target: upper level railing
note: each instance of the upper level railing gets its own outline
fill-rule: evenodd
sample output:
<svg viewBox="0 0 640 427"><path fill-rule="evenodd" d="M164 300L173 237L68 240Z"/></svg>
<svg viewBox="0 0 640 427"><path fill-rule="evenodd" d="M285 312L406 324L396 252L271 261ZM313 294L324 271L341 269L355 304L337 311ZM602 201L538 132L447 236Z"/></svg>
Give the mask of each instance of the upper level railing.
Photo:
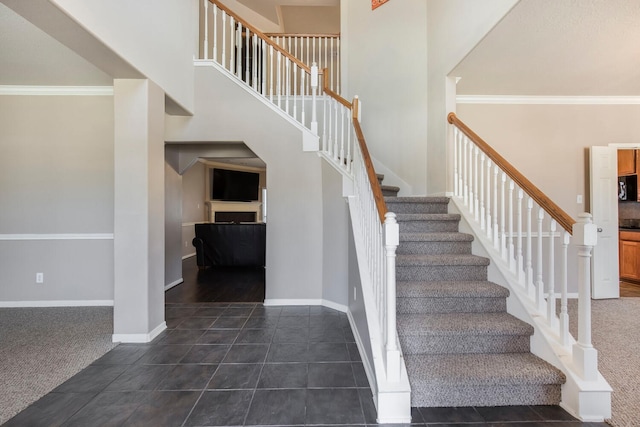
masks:
<svg viewBox="0 0 640 427"><path fill-rule="evenodd" d="M340 36L336 34L287 34L268 33L266 35L291 54L306 64L316 63L320 69L325 70L325 75L329 76L331 90L336 93L340 94Z"/></svg>
<svg viewBox="0 0 640 427"><path fill-rule="evenodd" d="M402 365L396 330L395 253L399 240L399 229L394 214L387 211L360 124L360 110L357 98L351 103L340 96L330 82L330 71L326 68L320 71L316 63L309 66L216 0L203 0L202 11L204 15L201 42L202 59L213 61L318 136L321 141L319 151L323 157L343 173L353 179L353 197L350 203L357 219L353 228L363 244L358 246L358 262L364 266L362 281L375 300L375 313L366 313L377 320L377 329L369 331L373 342L380 345L373 351L383 359L384 378L389 384L400 381ZM323 80L321 87L323 91L322 102L321 127L318 126L318 97L319 78Z"/></svg>
<svg viewBox="0 0 640 427"><path fill-rule="evenodd" d="M597 232L589 214L582 214L578 222L573 219L457 117L454 113L449 113L448 121L452 128L450 147L452 153L453 195L468 212L479 230L480 236L490 243L496 258L508 273L508 277L531 303L534 310L544 318L548 327L555 335L558 345L572 355L577 371L584 380L597 380L597 352L591 345L590 296L590 258ZM578 342L569 334L568 291L568 270L569 264L568 249L571 242L578 247L577 259L572 265L578 264L576 278L579 296ZM556 315L558 292L560 296L560 315ZM557 224L562 228L557 231Z"/></svg>

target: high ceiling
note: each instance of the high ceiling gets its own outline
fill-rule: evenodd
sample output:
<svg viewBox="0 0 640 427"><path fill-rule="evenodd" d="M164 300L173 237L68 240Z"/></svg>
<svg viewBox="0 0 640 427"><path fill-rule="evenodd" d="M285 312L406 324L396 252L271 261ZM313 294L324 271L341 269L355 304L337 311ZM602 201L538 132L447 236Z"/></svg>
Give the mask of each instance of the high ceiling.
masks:
<svg viewBox="0 0 640 427"><path fill-rule="evenodd" d="M457 86L457 94L498 95L612 96L640 96L640 0L521 0L511 11L449 75L462 77Z"/></svg>
<svg viewBox="0 0 640 427"><path fill-rule="evenodd" d="M458 84L458 94L503 95L583 95L640 96L640 0L521 0L510 12L450 74L462 78ZM0 85L111 85L111 78L8 8L0 2ZM236 0L293 32L298 32L312 26L299 17L308 16L310 9L314 11L339 8L339 0Z"/></svg>
<svg viewBox="0 0 640 427"><path fill-rule="evenodd" d="M248 7L272 22L278 25L287 32L298 33L302 32L325 33L335 33L339 32L339 12L340 0L236 0L240 3ZM300 28L305 28L307 31L299 31ZM310 20L308 16L316 18Z"/></svg>

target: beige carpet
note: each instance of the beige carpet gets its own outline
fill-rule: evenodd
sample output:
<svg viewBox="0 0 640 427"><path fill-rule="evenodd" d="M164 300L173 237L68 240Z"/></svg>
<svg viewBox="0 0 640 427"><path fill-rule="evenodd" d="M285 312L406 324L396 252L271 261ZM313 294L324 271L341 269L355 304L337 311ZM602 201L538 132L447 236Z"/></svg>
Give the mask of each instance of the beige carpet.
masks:
<svg viewBox="0 0 640 427"><path fill-rule="evenodd" d="M612 401L612 418L607 422L616 427L634 427L640 425L640 298L621 298L617 300L592 300L592 307L593 343L598 351L600 371L613 388ZM569 307L571 332L576 336L577 324L577 300L570 300Z"/></svg>
<svg viewBox="0 0 640 427"><path fill-rule="evenodd" d="M111 341L113 326L113 307L67 307L63 308L0 308L0 424L5 422L26 407L90 364L115 346Z"/></svg>

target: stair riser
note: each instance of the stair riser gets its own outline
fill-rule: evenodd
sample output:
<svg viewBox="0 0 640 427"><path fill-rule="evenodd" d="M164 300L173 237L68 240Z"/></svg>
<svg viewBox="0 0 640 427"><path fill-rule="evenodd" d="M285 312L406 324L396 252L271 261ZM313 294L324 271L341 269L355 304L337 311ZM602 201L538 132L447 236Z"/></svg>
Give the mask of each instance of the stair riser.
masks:
<svg viewBox="0 0 640 427"><path fill-rule="evenodd" d="M395 213L414 214L444 214L448 213L448 204L442 203L413 203L391 202L386 202L387 210Z"/></svg>
<svg viewBox="0 0 640 427"><path fill-rule="evenodd" d="M398 193L398 191L383 189L382 191L382 195L385 197L396 197ZM392 210L391 212L393 212Z"/></svg>
<svg viewBox="0 0 640 427"><path fill-rule="evenodd" d="M470 312L476 313L485 312L502 312L506 311L506 301L504 297L494 298L484 298L480 297L476 298L407 298L397 297L397 313L402 314L433 313L441 313Z"/></svg>
<svg viewBox="0 0 640 427"><path fill-rule="evenodd" d="M455 220L431 220L427 221L399 221L399 229L401 233L437 232L441 231L448 232L457 232L459 221Z"/></svg>
<svg viewBox="0 0 640 427"><path fill-rule="evenodd" d="M448 241L424 242L412 242L402 241L397 249L397 254L423 254L427 255L446 254L471 254L471 242L452 242Z"/></svg>
<svg viewBox="0 0 640 427"><path fill-rule="evenodd" d="M470 265L452 266L449 265L439 266L428 265L430 266L397 266L396 275L397 281L418 281L422 280L429 281L465 281L486 280L487 276L487 266L481 266Z"/></svg>
<svg viewBox="0 0 640 427"><path fill-rule="evenodd" d="M508 386L504 385L494 386L452 386L445 384L424 385L412 383L411 407L463 407L474 406L478 407L489 406L540 405L559 405L561 397L561 386L542 384Z"/></svg>
<svg viewBox="0 0 640 427"><path fill-rule="evenodd" d="M476 335L443 335L439 336L401 335L399 338L402 345L403 353L408 354L449 354L453 353L460 354L501 353L524 353L530 351L530 335L512 335L498 336Z"/></svg>

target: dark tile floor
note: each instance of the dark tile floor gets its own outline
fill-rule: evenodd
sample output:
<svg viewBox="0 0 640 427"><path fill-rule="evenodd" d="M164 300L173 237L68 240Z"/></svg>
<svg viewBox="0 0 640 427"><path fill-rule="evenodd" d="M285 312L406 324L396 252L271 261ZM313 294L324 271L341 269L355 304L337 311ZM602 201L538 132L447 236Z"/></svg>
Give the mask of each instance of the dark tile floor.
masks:
<svg viewBox="0 0 640 427"><path fill-rule="evenodd" d="M375 412L368 381L346 315L324 307L264 307L259 304L233 304L202 303L198 304L166 304L167 330L150 344L121 344L16 416L4 425L9 426L237 426L243 425L316 426L352 426L375 425ZM433 426L597 426L606 424L577 422L558 407L525 407L487 408L414 408L412 426Z"/></svg>

